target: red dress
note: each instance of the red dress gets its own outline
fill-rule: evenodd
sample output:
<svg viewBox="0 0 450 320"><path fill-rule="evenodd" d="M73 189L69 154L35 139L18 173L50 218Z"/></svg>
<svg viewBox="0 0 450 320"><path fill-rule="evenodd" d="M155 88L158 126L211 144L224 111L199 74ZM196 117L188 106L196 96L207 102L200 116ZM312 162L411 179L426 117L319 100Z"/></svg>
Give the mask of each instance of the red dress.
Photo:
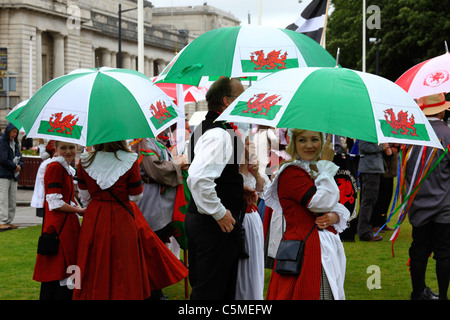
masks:
<svg viewBox="0 0 450 320"><path fill-rule="evenodd" d="M60 280L64 279L70 276L73 272L67 273L67 268L72 265L76 265L77 246L80 229L80 223L77 215L57 210L50 211L47 201L45 201L45 214L43 228L43 233L51 233L55 231L59 232L67 215L67 219L59 236L60 241L59 246L58 253L54 255L45 255L37 254L36 262L33 277L34 281L45 282ZM51 162L47 167L44 178L45 195L52 194L62 194L62 200L69 204L74 198L74 191L73 178L59 162Z"/></svg>
<svg viewBox="0 0 450 320"><path fill-rule="evenodd" d="M148 223L137 205L133 202L130 203L133 207L137 226L139 231L144 253L147 270L151 291L161 289L176 283L187 277L188 273L187 269L166 246L159 238L150 227Z"/></svg>
<svg viewBox="0 0 450 320"><path fill-rule="evenodd" d="M73 299L104 300L120 300L127 299L138 300L148 298L151 294L142 245L139 235L139 231L131 214L105 190L102 190L80 165L78 173L79 182L78 187L82 190L88 190L91 196L91 200L85 212L81 229L78 249L77 264L80 268L81 280L81 289L75 289ZM109 188L131 211L132 207L128 199L128 195L137 195L143 192L141 187L139 167L136 161L130 169L117 180L114 185Z"/></svg>
<svg viewBox="0 0 450 320"><path fill-rule="evenodd" d="M288 166L280 175L278 183L278 194L280 202L286 222L286 231L283 237L288 240L293 240L304 239L315 223L315 215L300 203L312 186L314 188L314 181L306 171L296 166ZM290 276L280 275L273 271L271 277L266 298L268 300L318 300L320 296L321 258L321 253L319 235L316 228L306 241L302 270L300 276ZM313 195L312 193L307 200L307 204Z"/></svg>

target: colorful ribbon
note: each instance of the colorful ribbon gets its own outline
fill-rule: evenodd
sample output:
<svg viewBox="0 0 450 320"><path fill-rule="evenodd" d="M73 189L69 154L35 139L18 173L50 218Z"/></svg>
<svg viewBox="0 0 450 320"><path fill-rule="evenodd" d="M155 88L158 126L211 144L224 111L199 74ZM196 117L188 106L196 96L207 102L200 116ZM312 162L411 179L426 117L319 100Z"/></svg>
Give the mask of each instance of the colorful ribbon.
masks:
<svg viewBox="0 0 450 320"><path fill-rule="evenodd" d="M408 192L406 192L406 177L405 173L407 161L408 161L412 146L408 150L405 155L405 146L402 146L402 150L399 154L399 162L397 180L398 181L395 193L391 211L386 223L379 229L382 230L387 223L389 223L393 215L400 210L400 213L397 222L394 226L395 230L390 240L392 243L391 247L393 257L395 257L394 250L394 245L399 233L401 226L404 221L411 206L417 194L419 189L423 182L435 169L449 151L450 145L448 145L447 148L433 165L431 165L435 157L437 150L435 147L426 160L426 147L422 147L421 153L416 162L414 172ZM401 202L401 204L397 206L397 202ZM376 235L380 232L379 230Z"/></svg>

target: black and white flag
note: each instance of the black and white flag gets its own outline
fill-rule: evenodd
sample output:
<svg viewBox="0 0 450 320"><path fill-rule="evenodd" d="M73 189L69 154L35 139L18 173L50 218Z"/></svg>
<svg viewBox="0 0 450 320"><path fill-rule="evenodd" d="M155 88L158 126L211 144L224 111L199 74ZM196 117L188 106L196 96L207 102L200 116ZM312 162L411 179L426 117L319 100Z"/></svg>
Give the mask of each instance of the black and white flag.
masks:
<svg viewBox="0 0 450 320"><path fill-rule="evenodd" d="M313 39L320 44L325 24L328 2L328 0L313 0L304 10L296 21L290 25L285 28L287 29L302 33L308 36Z"/></svg>

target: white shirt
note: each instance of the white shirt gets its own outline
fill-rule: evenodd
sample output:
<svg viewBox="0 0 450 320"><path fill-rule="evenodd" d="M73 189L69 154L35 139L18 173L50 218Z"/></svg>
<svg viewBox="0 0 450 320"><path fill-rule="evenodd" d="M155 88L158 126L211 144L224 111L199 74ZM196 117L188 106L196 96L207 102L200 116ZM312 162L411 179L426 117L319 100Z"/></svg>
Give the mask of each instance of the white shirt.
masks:
<svg viewBox="0 0 450 320"><path fill-rule="evenodd" d="M226 209L222 204L215 191L216 183L213 181L220 176L226 165L231 157L233 148L230 135L224 130L220 128L213 128L205 132L198 140L194 149L195 156L188 170L189 175L187 183L198 209L199 213L212 215L217 220L222 219L226 213Z"/></svg>

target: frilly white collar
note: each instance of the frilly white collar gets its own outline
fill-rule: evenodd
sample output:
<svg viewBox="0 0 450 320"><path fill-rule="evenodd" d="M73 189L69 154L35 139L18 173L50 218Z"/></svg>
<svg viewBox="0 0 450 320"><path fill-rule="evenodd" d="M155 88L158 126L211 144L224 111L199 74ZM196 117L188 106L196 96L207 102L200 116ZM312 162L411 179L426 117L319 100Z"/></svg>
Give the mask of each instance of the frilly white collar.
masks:
<svg viewBox="0 0 450 320"><path fill-rule="evenodd" d="M266 205L270 207L277 212L282 213L282 208L278 196L278 183L279 177L284 170L288 167L293 165L301 168L304 170L314 179L320 174L310 169L310 164L314 164L317 165L319 172L328 172L326 173L333 177L337 172L339 168L333 162L320 160L321 161L313 161L309 162L302 159L299 160L295 160L282 165L275 175L270 185L264 193L264 197Z"/></svg>
<svg viewBox="0 0 450 320"><path fill-rule="evenodd" d="M125 151L119 150L116 157L113 152L105 152L99 151L90 166L84 169L92 179L94 179L101 189L107 189L116 183L118 179L130 169L136 160L138 156L136 153L130 153ZM80 156L82 165L89 159L89 153L84 153Z"/></svg>
<svg viewBox="0 0 450 320"><path fill-rule="evenodd" d="M63 156L59 156L49 159L46 163L46 167L51 163L56 162L60 163L66 170L67 171L69 175L74 176L76 172L74 168L69 165Z"/></svg>
<svg viewBox="0 0 450 320"><path fill-rule="evenodd" d="M279 177L284 170L288 167L293 165L301 168L310 174L311 170L308 163L302 160L294 160L294 161L283 164L280 168L276 173L271 183L267 189L264 194L265 204L271 208L278 213L282 213L282 208L278 196L278 183Z"/></svg>

